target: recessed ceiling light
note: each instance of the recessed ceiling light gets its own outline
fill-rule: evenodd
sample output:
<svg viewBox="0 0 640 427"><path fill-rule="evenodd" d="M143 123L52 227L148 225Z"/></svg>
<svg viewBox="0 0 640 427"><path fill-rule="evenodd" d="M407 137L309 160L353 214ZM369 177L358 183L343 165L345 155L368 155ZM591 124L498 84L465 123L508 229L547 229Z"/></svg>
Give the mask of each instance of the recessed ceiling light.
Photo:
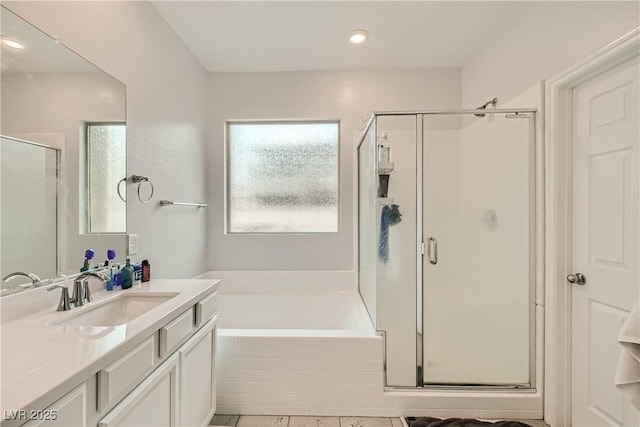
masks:
<svg viewBox="0 0 640 427"><path fill-rule="evenodd" d="M21 50L25 49L25 46L21 43L13 39L8 38L4 36L1 36L0 39L3 45L13 49Z"/></svg>
<svg viewBox="0 0 640 427"><path fill-rule="evenodd" d="M360 29L356 29L358 30L353 30L349 35L349 42L352 44L363 44L368 38L369 34L366 30Z"/></svg>

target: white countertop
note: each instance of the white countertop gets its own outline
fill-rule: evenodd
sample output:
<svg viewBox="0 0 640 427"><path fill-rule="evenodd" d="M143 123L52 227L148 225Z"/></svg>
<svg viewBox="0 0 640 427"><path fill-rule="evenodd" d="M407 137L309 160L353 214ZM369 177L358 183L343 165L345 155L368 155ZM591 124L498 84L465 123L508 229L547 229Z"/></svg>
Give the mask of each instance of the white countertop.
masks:
<svg viewBox="0 0 640 427"><path fill-rule="evenodd" d="M3 321L0 325L0 414L3 426L14 423L4 420L6 412L21 410L44 409L62 395L120 357L205 296L215 291L220 281L212 279L166 279L147 282L129 289L108 292L100 287L93 294L93 303L64 312L56 312L57 304L51 304L51 293L59 299L60 289L48 294L43 287L4 297L0 301L3 311L15 311L12 305L23 304L31 298L36 302L32 311L27 307L25 315L14 318L3 313ZM145 293L151 292L177 292L178 295L124 325L104 327L49 325L49 323L78 310L79 311L122 294ZM40 308L43 299L47 300L47 308Z"/></svg>

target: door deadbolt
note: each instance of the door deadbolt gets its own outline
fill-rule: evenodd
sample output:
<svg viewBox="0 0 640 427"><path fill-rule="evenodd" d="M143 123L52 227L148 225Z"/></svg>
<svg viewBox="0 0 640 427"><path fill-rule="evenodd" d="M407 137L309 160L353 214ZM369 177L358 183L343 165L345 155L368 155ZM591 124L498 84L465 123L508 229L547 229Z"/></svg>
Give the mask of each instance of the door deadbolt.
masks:
<svg viewBox="0 0 640 427"><path fill-rule="evenodd" d="M571 274L567 276L567 281L574 284L583 285L586 283L586 277L584 274L580 273L574 273L576 274Z"/></svg>

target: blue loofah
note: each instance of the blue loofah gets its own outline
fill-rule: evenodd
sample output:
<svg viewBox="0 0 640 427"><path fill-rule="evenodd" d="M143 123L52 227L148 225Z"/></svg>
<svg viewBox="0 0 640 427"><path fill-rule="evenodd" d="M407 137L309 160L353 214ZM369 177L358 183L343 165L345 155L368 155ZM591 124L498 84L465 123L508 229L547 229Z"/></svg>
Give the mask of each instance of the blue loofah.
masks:
<svg viewBox="0 0 640 427"><path fill-rule="evenodd" d="M389 219L391 208L386 204L382 209L380 226L379 245L378 252L379 258L385 265L388 261L389 257L388 250L389 252L389 233L390 217Z"/></svg>
<svg viewBox="0 0 640 427"><path fill-rule="evenodd" d="M401 214L399 211L399 206L394 204L390 207L389 205L385 205L382 209L380 225L380 229L378 253L380 261L386 264L389 259L389 227L398 224L401 220Z"/></svg>

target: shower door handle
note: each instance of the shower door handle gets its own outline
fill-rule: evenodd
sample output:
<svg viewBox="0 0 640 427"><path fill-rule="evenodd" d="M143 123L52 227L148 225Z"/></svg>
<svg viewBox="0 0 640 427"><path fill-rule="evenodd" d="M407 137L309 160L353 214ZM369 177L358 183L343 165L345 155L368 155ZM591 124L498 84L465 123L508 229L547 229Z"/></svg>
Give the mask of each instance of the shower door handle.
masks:
<svg viewBox="0 0 640 427"><path fill-rule="evenodd" d="M428 246L427 250L429 261L432 265L433 265L437 264L438 260L438 243L436 239L432 237L431 236L428 240Z"/></svg>

